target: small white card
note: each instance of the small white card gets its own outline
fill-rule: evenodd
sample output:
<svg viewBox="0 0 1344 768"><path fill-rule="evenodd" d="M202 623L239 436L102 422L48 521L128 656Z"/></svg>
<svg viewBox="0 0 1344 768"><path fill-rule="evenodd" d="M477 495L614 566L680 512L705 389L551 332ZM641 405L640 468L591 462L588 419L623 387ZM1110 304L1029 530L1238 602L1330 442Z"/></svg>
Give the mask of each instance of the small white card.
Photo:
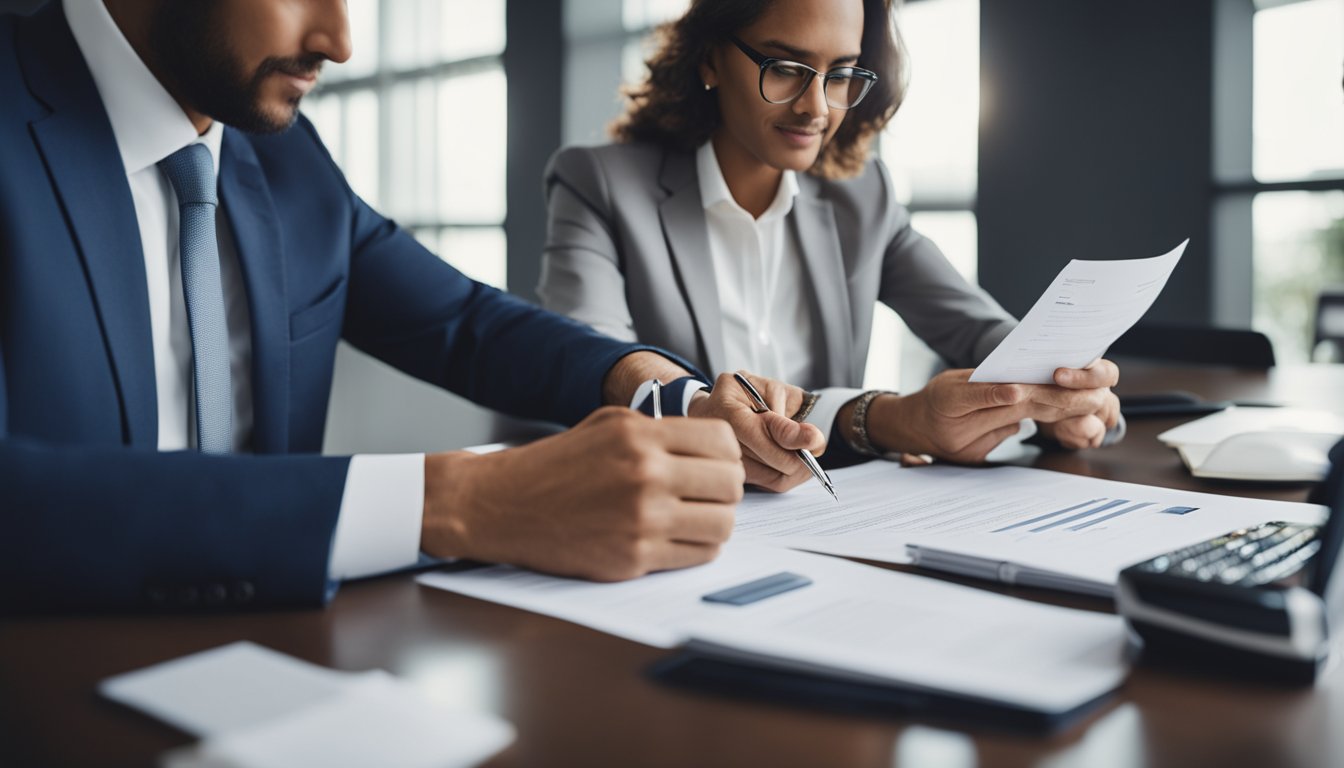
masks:
<svg viewBox="0 0 1344 768"><path fill-rule="evenodd" d="M165 754L163 764L172 768L269 768L273 766L320 765L329 768L373 765L411 768L476 765L507 746L516 736L511 724L489 713L458 710L423 698L416 690L381 670L356 673L341 672L314 665L248 642L238 642L107 679L100 686L101 694L205 739L200 744Z"/></svg>
<svg viewBox="0 0 1344 768"><path fill-rule="evenodd" d="M165 768L290 768L294 766L321 766L325 768L363 768L370 765L400 768L464 768L480 763L514 741L514 729L505 721L484 713L466 713L423 700L393 677L375 672L358 680L337 696L278 719L209 738L197 746L168 753L162 763Z"/></svg>
<svg viewBox="0 0 1344 768"><path fill-rule="evenodd" d="M359 675L320 667L248 642L238 642L180 658L104 680L99 687L101 695L141 711L193 735L206 737L256 725L335 697Z"/></svg>

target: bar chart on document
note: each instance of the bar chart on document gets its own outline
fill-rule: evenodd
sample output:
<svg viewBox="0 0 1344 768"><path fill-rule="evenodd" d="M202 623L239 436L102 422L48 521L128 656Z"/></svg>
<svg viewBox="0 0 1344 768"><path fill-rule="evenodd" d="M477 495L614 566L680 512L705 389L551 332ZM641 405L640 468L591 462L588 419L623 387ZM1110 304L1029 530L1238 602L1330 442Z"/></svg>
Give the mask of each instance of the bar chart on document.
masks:
<svg viewBox="0 0 1344 768"><path fill-rule="evenodd" d="M950 552L995 563L1012 563L1064 573L1101 584L1112 584L1120 569L1133 562L1245 526L1273 520L1316 522L1321 510L1309 505L1176 490L1019 467L973 468L942 465L906 469L887 462L874 462L831 472L843 502L838 506L819 488L802 487L784 495L750 493L739 507L734 537L763 540L800 549L898 563L910 562L907 545Z"/></svg>
<svg viewBox="0 0 1344 768"><path fill-rule="evenodd" d="M990 533L1014 533L1035 534L1058 529L1075 532L1107 523L1128 514L1143 510L1165 514L1185 515L1197 511L1199 507L1178 505L1170 506L1150 501L1134 501L1130 499L1111 499L1102 497L1092 499L1041 515L995 529Z"/></svg>

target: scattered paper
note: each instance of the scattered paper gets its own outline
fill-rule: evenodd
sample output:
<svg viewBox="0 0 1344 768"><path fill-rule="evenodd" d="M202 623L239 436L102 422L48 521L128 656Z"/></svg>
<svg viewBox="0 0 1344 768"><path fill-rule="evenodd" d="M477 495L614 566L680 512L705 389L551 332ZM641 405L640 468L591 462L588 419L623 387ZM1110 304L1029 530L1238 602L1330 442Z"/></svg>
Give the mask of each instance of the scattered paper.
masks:
<svg viewBox="0 0 1344 768"><path fill-rule="evenodd" d="M1095 587L1080 591L1104 592L1115 585L1120 570L1131 564L1244 526L1277 520L1319 523L1325 508L1315 505L1175 490L1022 467L974 468L946 465L906 468L887 462L874 462L830 472L843 501L837 506L821 488L806 484L786 494L748 493L738 508L733 540L753 540L805 550L897 563L910 562L906 546L913 544L970 555L994 564L1010 563L1059 573Z"/></svg>
<svg viewBox="0 0 1344 768"><path fill-rule="evenodd" d="M198 736L210 736L260 724L335 697L359 675L337 671L309 663L249 642L237 642L103 680L99 691L107 698L140 710L179 729Z"/></svg>
<svg viewBox="0 0 1344 768"><path fill-rule="evenodd" d="M489 713L454 709L423 698L416 690L381 670L348 673L317 666L248 642L238 642L114 677L100 684L100 692L110 699L139 710L205 740L200 744L166 754L163 764L172 768L266 768L309 764L337 768L373 765L403 768L439 768L476 765L514 741L514 729L509 723Z"/></svg>
<svg viewBox="0 0 1344 768"><path fill-rule="evenodd" d="M494 602L500 602L569 621L654 647L673 648L686 640L683 628L691 621L704 616L714 617L739 608L701 601L702 595L811 564L815 555L765 547L733 547L709 563L695 568L655 573L637 579L615 583L601 583L550 576L510 566L493 566L477 570L426 573L417 579L423 584ZM816 591L807 586L797 592Z"/></svg>
<svg viewBox="0 0 1344 768"><path fill-rule="evenodd" d="M361 677L336 696L282 717L214 736L193 747L169 753L161 763L168 768L290 768L294 766L321 766L325 768L363 768L370 765L403 768L462 768L478 764L514 741L513 727L497 718L479 713L464 713L421 699L390 675L376 673Z"/></svg>
<svg viewBox="0 0 1344 768"><path fill-rule="evenodd" d="M736 542L725 547L717 560L705 566L656 574L625 583L599 584L528 573L505 567L421 576L420 583L557 617L659 647L688 644L697 650L761 665L809 671L835 677L952 692L1052 712L1064 712L1092 700L1117 687L1126 673L1124 624L1117 616L1051 607L921 577L824 556ZM742 606L703 602L702 595L784 570L810 578L813 584Z"/></svg>

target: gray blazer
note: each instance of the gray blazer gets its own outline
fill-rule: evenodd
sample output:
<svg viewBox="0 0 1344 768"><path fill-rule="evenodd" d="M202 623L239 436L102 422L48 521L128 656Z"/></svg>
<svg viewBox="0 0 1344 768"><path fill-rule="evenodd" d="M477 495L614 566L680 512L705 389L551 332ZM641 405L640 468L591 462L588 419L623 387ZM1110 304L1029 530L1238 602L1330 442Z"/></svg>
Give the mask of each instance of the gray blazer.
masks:
<svg viewBox="0 0 1344 768"><path fill-rule="evenodd" d="M539 293L545 306L615 337L659 346L684 356L710 375L726 370L719 303L694 155L638 143L564 148L551 158L544 182L550 220ZM862 386L875 301L892 307L919 337L954 367L970 367L984 358L1017 322L982 290L963 279L933 242L911 229L909 212L892 197L885 167L879 160L870 160L860 177L831 181L799 173L799 192L786 221L814 291L795 300L820 324L813 372L807 381L790 382L809 389Z"/></svg>

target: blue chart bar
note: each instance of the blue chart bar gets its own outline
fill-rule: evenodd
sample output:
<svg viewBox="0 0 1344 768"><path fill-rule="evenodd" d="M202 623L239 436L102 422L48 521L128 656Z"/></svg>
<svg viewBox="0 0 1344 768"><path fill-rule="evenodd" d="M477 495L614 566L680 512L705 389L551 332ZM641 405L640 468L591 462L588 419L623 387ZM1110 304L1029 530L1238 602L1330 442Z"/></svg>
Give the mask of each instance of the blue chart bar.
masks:
<svg viewBox="0 0 1344 768"><path fill-rule="evenodd" d="M1053 528L1071 523L1128 503L1131 500L1117 499L1068 517L1053 522L1046 525L1031 529L1030 533L1035 533L1045 531Z"/></svg>
<svg viewBox="0 0 1344 768"><path fill-rule="evenodd" d="M1105 521L1139 509L1144 507L1151 506L1153 502L1140 502L1110 514L1097 518L1092 519L1073 527L1069 528L1070 531L1078 531Z"/></svg>
<svg viewBox="0 0 1344 768"><path fill-rule="evenodd" d="M1056 516L1067 513L1098 502L1104 500L1105 497L1094 499L1059 510L991 531L993 533L1009 531L1017 528L1029 526Z"/></svg>

